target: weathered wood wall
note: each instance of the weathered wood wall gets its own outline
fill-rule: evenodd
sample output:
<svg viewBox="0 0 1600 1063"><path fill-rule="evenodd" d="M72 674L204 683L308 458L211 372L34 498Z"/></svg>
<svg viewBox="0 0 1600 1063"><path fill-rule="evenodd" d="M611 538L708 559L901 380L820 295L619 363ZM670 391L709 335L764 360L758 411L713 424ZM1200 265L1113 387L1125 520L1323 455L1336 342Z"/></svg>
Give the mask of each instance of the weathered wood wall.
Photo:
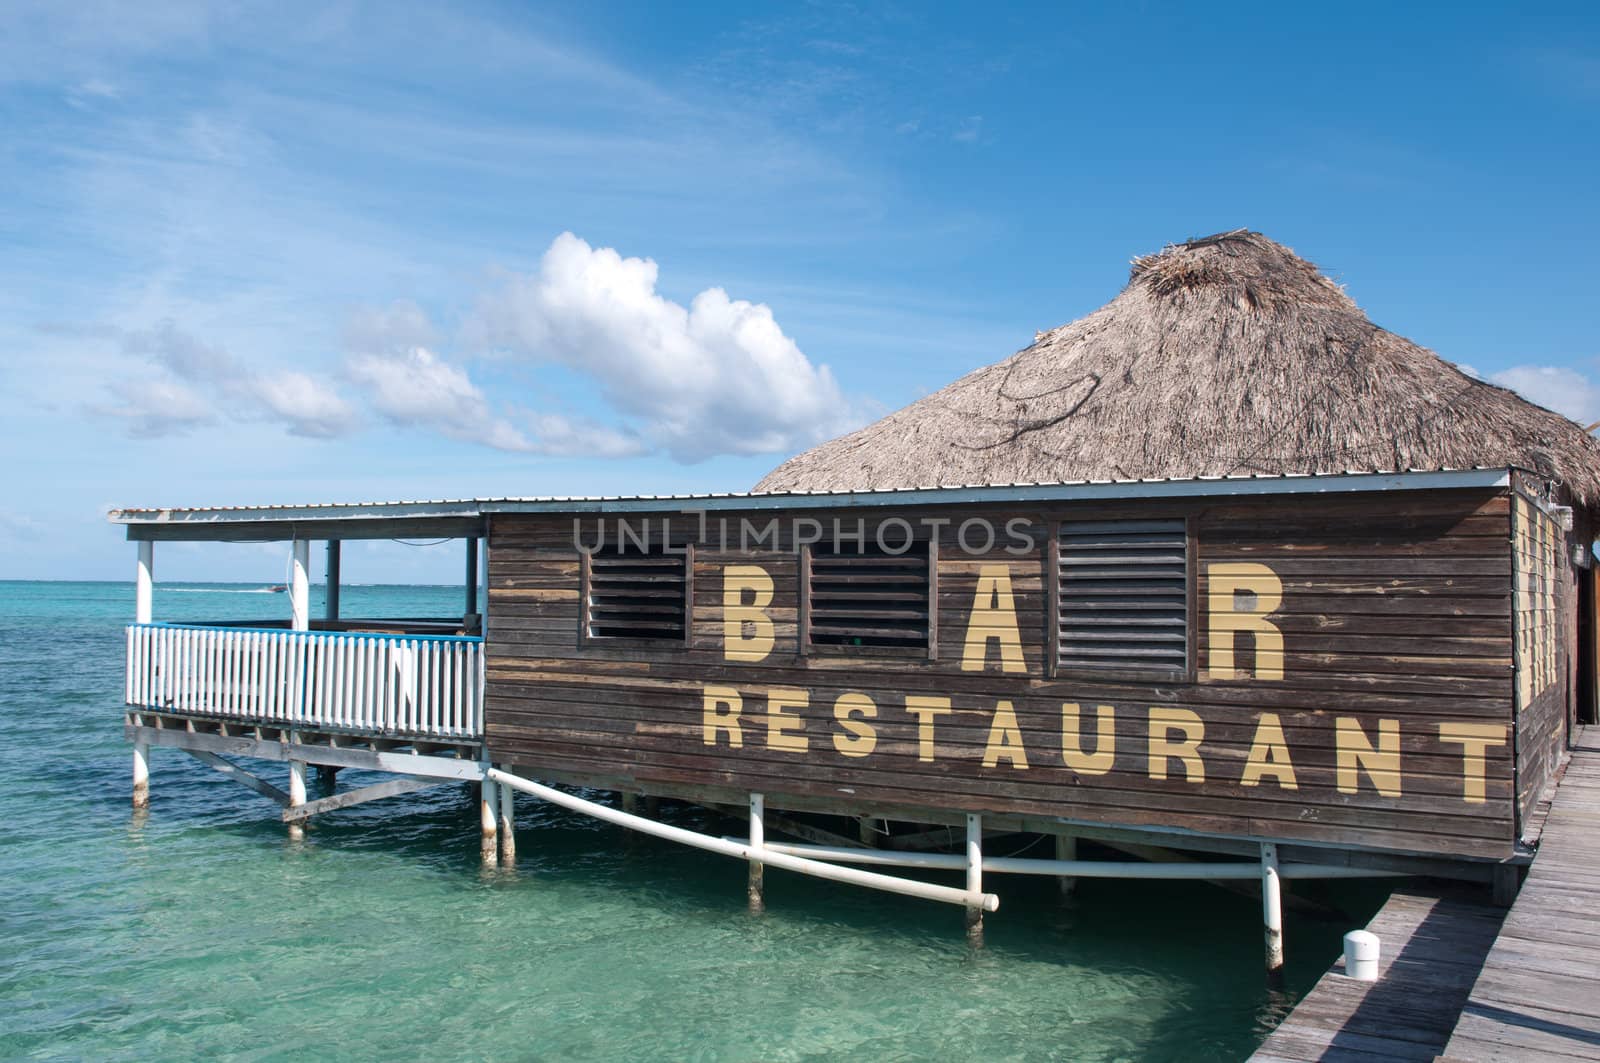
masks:
<svg viewBox="0 0 1600 1063"><path fill-rule="evenodd" d="M561 775L681 790L699 785L765 793L776 808L789 796L861 810L884 806L1016 813L1428 853L1500 857L1510 852L1516 821L1513 736L1511 501L1505 493L1451 491L1359 496L909 510L891 514L912 523L943 518L937 537L935 654L833 647L802 653L800 564L791 539L796 517L874 526L892 515L883 509L781 514L782 541L740 550L740 518L764 528L774 513L711 514L702 535L694 516L676 515L671 527L693 544L693 623L687 644L627 645L580 639L580 559L571 516L499 515L490 526L487 736L493 759ZM1191 675L1161 682L1092 677L1053 668L1051 540L1056 520L1186 518L1192 535ZM729 660L724 606L726 566L758 566L772 579L771 648L758 660ZM1212 613L1252 601L1221 593L1256 568L1281 589L1281 602L1261 619L1281 637L1281 657L1269 632L1225 634L1234 660L1211 642ZM959 525L974 515L988 519L999 535L993 548L976 556L963 548ZM1020 641L1020 661L1006 662L1010 612ZM1168 757L1160 743L1187 737L1199 745ZM1397 733L1398 756L1367 754ZM595 541L593 516L582 518L583 539ZM725 549L718 524L724 518L733 530Z"/></svg>
<svg viewBox="0 0 1600 1063"><path fill-rule="evenodd" d="M1550 780L1564 749L1575 685L1572 669L1576 655L1576 587L1567 555L1567 535L1560 525L1533 501L1521 484L1513 496L1512 542L1514 573L1514 636L1516 663L1517 801L1520 823L1530 814Z"/></svg>

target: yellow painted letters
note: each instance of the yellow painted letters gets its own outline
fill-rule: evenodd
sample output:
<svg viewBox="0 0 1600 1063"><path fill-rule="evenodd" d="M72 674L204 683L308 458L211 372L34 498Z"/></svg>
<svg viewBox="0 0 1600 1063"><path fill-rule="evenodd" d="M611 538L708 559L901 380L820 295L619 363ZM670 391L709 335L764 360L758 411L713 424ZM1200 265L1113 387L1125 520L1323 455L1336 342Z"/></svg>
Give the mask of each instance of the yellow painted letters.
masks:
<svg viewBox="0 0 1600 1063"><path fill-rule="evenodd" d="M1192 710L1157 707L1150 707L1149 715L1148 775L1151 779L1167 780L1167 762L1169 758L1178 758L1183 762L1186 782L1201 783L1205 782L1205 768L1199 753L1199 746L1204 736L1204 723ZM1175 728L1183 733L1183 740L1175 741L1169 736Z"/></svg>
<svg viewBox="0 0 1600 1063"><path fill-rule="evenodd" d="M935 760L934 725L935 717L951 714L951 700L947 697L907 695L906 708L907 712L918 717L918 760L924 762L931 762Z"/></svg>
<svg viewBox="0 0 1600 1063"><path fill-rule="evenodd" d="M719 733L727 733L730 748L742 748L742 732L739 715L742 705L742 698L738 690L730 687L706 685L703 695L703 744L710 746L716 746Z"/></svg>
<svg viewBox="0 0 1600 1063"><path fill-rule="evenodd" d="M1235 678L1235 639L1240 632L1253 634L1255 658L1255 678L1263 680L1283 680L1283 638L1279 628L1265 618L1282 605L1282 584L1277 575L1263 563L1218 563L1208 565L1209 662L1208 673L1211 679L1227 680ZM1240 611L1237 599L1239 592L1252 592L1256 599L1248 610Z"/></svg>
<svg viewBox="0 0 1600 1063"><path fill-rule="evenodd" d="M775 639L773 622L764 610L771 604L774 594L773 580L764 568L753 565L730 565L723 568L724 654L726 660L749 662L763 661L772 651ZM745 601L747 591L751 600Z"/></svg>
<svg viewBox="0 0 1600 1063"><path fill-rule="evenodd" d="M809 739L802 732L806 724L802 718L784 710L805 707L809 704L809 692L801 689L773 688L768 692L767 719L767 745L769 749L787 752L804 753L809 750Z"/></svg>
<svg viewBox="0 0 1600 1063"><path fill-rule="evenodd" d="M1297 780L1280 719L1276 713L1267 712L1261 714L1253 741L1241 779L1241 785L1249 787L1258 785L1263 777L1273 777L1281 789L1297 790Z"/></svg>
<svg viewBox="0 0 1600 1063"><path fill-rule="evenodd" d="M1460 744L1463 750L1463 798L1466 803L1480 804L1486 801L1486 751L1489 747L1507 745L1507 726L1500 724L1442 723L1437 726L1441 743Z"/></svg>
<svg viewBox="0 0 1600 1063"><path fill-rule="evenodd" d="M1021 770L1029 769L1021 731L1012 703L1006 699L997 702L986 744L983 761L984 768L996 767L1000 759L1008 759L1014 768Z"/></svg>
<svg viewBox="0 0 1600 1063"><path fill-rule="evenodd" d="M963 671L985 671L989 642L997 642L1003 671L1007 673L1021 673L1026 671L1022 649L1009 566L1004 564L984 564L980 569L972 607L970 611L961 665Z"/></svg>
<svg viewBox="0 0 1600 1063"><path fill-rule="evenodd" d="M1336 782L1339 792L1353 794L1359 791L1358 771L1365 770L1380 795L1397 798L1401 793L1401 762L1399 720L1378 720L1378 745L1375 749L1368 739L1358 719L1340 716L1336 721Z"/></svg>
<svg viewBox="0 0 1600 1063"><path fill-rule="evenodd" d="M1062 705L1062 752L1065 765L1080 775L1096 776L1105 774L1111 770L1115 759L1115 708L1109 705L1099 705L1096 710L1096 741L1095 752L1091 754L1083 752L1079 703L1067 702Z"/></svg>
<svg viewBox="0 0 1600 1063"><path fill-rule="evenodd" d="M836 733L833 737L834 748L843 756L855 758L866 757L874 751L877 741L877 732L872 724L854 718L856 714L868 718L877 717L877 708L869 696L859 693L845 693L837 699L834 708L835 719L849 734Z"/></svg>

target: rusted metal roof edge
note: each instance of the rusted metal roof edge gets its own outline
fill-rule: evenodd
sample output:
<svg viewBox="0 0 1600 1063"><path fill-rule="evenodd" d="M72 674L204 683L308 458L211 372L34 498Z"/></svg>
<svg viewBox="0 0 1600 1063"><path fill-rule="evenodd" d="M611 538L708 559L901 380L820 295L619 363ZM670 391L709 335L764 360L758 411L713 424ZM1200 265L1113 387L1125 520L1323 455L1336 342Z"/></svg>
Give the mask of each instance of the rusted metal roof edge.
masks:
<svg viewBox="0 0 1600 1063"><path fill-rule="evenodd" d="M846 507L1139 499L1508 487L1510 468L1490 468L1257 475L1148 480L936 486L865 491L772 493L733 492L627 496L545 496L472 499L180 508L121 508L108 512L110 522L127 525L187 524L192 525L306 521L462 519L494 513L690 512L721 510L771 510Z"/></svg>

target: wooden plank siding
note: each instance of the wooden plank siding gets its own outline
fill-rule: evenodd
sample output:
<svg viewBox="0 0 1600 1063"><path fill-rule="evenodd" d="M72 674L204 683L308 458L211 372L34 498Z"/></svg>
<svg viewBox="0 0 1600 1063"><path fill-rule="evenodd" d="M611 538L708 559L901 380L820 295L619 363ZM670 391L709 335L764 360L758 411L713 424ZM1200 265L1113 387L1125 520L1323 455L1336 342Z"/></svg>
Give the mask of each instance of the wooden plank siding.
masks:
<svg viewBox="0 0 1600 1063"><path fill-rule="evenodd" d="M734 513L673 517L673 535L693 542L693 619L687 644L610 646L580 634L580 560L571 516L495 515L490 523L487 739L492 759L574 778L624 780L640 788L705 786L766 793L770 805L831 799L843 810L888 806L1049 816L1110 825L1148 826L1396 851L1496 858L1510 855L1516 825L1512 703L1511 500L1506 492L1440 491L1381 495L1097 504ZM1056 668L1052 538L1060 520L1175 519L1190 528L1189 675L1160 681ZM803 646L802 554L794 549L795 521L811 519L827 534L835 518L872 538L882 522L935 520L931 654L893 647ZM1275 678L1271 634L1225 633L1234 653L1230 676L1212 642L1213 581L1261 571L1281 590L1281 603L1262 619L1281 639L1281 678ZM724 569L755 565L771 577L770 650L757 662L726 659ZM1502 727L1505 741L1482 745L1482 799L1471 800L1464 746L1441 739L1441 726ZM1386 727L1399 729L1399 794L1380 765L1350 772L1356 737L1377 746ZM1247 780L1252 748L1274 739L1279 724L1293 772L1292 789L1279 759ZM1198 718L1198 758L1151 756L1153 732L1177 742ZM777 537L740 544L742 519L763 530L777 516ZM987 550L978 529L962 523L981 516L997 533ZM1012 616L1021 660L1005 659ZM597 518L584 516L583 540L593 543ZM1098 742L1101 713L1112 739Z"/></svg>
<svg viewBox="0 0 1600 1063"><path fill-rule="evenodd" d="M1519 824L1527 820L1554 773L1565 748L1570 708L1574 703L1577 622L1576 611L1577 588L1566 555L1566 533L1520 482L1512 497L1512 529L1516 723L1517 801Z"/></svg>

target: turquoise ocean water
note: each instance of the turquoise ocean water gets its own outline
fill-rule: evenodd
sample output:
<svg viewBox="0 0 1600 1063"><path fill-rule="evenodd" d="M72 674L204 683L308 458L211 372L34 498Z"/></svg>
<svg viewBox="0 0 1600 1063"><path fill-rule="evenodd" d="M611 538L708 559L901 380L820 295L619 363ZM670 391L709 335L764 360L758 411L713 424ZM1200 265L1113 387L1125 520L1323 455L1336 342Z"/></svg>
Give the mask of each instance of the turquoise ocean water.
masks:
<svg viewBox="0 0 1600 1063"><path fill-rule="evenodd" d="M986 949L966 948L958 909L767 871L768 914L745 913L743 864L649 839L519 798L517 868L480 870L474 803L457 784L327 815L291 844L272 804L173 750L153 751L152 808L138 817L129 808L129 749L121 737L122 629L132 614L131 584L0 582L0 1058L34 1060L520 1059L669 1060L925 1059L1218 1060L1242 1058L1337 952L1343 931L1364 923L1384 895L1370 886L1344 885L1325 897L1344 906L1348 920L1288 917L1289 994L1262 989L1259 903L1200 884L1083 882L1076 902L1063 908L1050 881L996 876L1003 908L989 917ZM285 597L226 585L157 586L156 617L163 620L280 617ZM346 616L444 615L459 610L459 588L352 587L342 593ZM727 834L735 825L676 808L674 821Z"/></svg>

